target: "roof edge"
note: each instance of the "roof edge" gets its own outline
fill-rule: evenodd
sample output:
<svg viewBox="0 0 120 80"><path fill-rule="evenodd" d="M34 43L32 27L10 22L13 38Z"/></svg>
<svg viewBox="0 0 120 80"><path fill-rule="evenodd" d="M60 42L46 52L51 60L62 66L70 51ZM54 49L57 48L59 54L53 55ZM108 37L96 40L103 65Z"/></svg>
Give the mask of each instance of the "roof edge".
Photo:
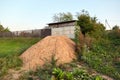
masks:
<svg viewBox="0 0 120 80"><path fill-rule="evenodd" d="M78 20L69 20L71 21L66 21L58 22L48 23L48 25L58 24L65 23L74 22Z"/></svg>

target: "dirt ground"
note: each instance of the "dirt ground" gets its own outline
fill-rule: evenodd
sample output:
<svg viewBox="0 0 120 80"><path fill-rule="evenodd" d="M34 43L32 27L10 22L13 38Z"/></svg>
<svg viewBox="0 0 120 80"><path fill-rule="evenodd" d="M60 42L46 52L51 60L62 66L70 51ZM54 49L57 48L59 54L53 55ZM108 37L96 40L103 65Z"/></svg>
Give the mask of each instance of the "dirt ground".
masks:
<svg viewBox="0 0 120 80"><path fill-rule="evenodd" d="M20 57L23 61L23 67L28 70L31 69L35 69L39 66L41 66L46 63L51 61L51 60L53 56L56 61L57 59L57 65L71 62L74 59L76 59L75 52L75 44L72 40L65 36L48 36L37 43L24 52Z"/></svg>

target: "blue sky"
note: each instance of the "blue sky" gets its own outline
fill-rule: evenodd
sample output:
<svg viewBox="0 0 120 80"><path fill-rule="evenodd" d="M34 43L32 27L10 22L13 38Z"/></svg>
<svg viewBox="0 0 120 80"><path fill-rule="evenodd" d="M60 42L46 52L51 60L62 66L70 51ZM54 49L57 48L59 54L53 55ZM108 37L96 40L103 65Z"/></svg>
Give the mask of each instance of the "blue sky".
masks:
<svg viewBox="0 0 120 80"><path fill-rule="evenodd" d="M40 29L44 27L48 23L53 22L52 18L55 13L64 12L70 12L74 15L76 15L76 12L80 12L83 9L87 10L89 12L90 16L95 16L99 19L97 20L103 23L104 25L105 21L106 18L111 27L117 24L118 25L120 26L120 0L0 0L0 22L3 26L8 27L13 31L20 30L36 29ZM108 30L108 25L107 28Z"/></svg>

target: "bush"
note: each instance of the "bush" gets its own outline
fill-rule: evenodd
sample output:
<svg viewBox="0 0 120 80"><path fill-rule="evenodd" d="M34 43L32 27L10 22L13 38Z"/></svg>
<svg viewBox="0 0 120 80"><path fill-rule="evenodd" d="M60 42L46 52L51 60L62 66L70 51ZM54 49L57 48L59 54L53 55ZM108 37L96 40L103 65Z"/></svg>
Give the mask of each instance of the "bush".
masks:
<svg viewBox="0 0 120 80"><path fill-rule="evenodd" d="M108 32L108 37L111 39L120 39L120 29L116 29L118 30L112 30Z"/></svg>
<svg viewBox="0 0 120 80"><path fill-rule="evenodd" d="M119 78L120 80L120 72L119 74L118 69L117 71L114 65L113 67L114 61L114 60L117 56L118 57L119 54L115 51L117 50L112 50L114 49L113 46L111 46L110 42L106 40L102 39L104 40L100 40L99 42L99 40L95 42L92 46L91 50L85 54L83 56L83 60L92 68L99 72L107 75L113 77L113 78L118 80Z"/></svg>
<svg viewBox="0 0 120 80"><path fill-rule="evenodd" d="M87 73L89 72L84 71L86 70L75 68L76 69L72 69L74 70L70 72L66 71L64 71L58 68L55 68L53 71L53 76L55 77L52 77L52 80L103 80L103 78L99 76L93 76L89 74Z"/></svg>

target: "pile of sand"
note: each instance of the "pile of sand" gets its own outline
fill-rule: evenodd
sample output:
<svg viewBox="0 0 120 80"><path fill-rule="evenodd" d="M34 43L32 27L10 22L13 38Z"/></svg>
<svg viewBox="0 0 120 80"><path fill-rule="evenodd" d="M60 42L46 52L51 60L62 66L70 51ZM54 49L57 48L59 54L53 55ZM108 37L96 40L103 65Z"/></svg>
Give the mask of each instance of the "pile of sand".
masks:
<svg viewBox="0 0 120 80"><path fill-rule="evenodd" d="M75 55L75 43L71 40L68 38L64 36L48 36L37 43L24 52L20 57L23 61L23 68L28 69L35 69L38 67L36 66L41 66L46 63L46 62L51 61L52 56L54 55L54 58L57 59L57 65L71 62L72 60L76 58Z"/></svg>

